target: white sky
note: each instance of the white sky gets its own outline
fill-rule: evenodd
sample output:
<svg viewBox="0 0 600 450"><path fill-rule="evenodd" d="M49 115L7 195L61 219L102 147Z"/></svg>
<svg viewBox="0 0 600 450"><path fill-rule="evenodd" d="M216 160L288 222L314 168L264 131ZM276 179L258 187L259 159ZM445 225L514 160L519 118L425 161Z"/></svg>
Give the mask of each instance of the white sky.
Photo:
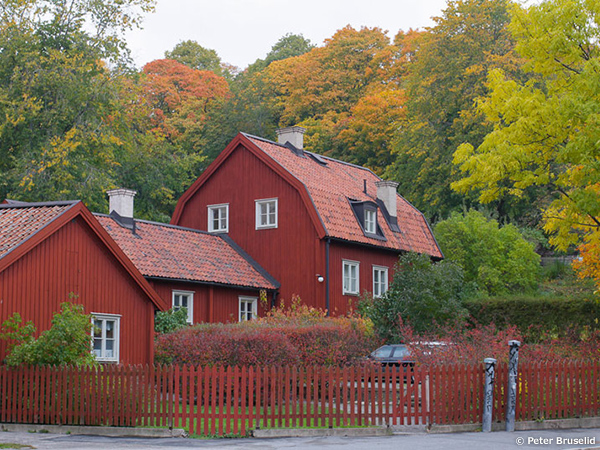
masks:
<svg viewBox="0 0 600 450"><path fill-rule="evenodd" d="M286 33L302 34L319 46L337 30L349 24L358 29L362 26L378 27L388 31L391 38L400 30L420 28L432 25L431 17L440 15L446 4L445 0L228 0L158 0L155 14L146 15L142 29L128 33L126 39L137 67L153 60L163 58L165 50L171 50L179 41L194 40L204 47L216 50L223 61L243 69L258 58L264 58L274 44Z"/></svg>

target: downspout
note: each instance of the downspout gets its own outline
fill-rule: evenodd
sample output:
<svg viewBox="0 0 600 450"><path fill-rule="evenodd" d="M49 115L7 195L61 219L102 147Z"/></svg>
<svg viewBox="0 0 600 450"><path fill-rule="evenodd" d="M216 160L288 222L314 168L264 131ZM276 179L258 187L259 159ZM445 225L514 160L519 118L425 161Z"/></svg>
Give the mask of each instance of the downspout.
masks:
<svg viewBox="0 0 600 450"><path fill-rule="evenodd" d="M326 315L330 317L330 239L328 236L326 239L326 270L325 274L326 280L326 311L327 311Z"/></svg>

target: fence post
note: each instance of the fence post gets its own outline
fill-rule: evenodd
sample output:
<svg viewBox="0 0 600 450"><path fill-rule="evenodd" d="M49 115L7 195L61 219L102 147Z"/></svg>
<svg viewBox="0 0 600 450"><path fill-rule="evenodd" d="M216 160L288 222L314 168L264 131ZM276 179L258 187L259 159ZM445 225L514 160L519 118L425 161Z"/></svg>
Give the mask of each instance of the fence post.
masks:
<svg viewBox="0 0 600 450"><path fill-rule="evenodd" d="M520 341L512 340L508 342L510 350L509 351L509 364L507 405L506 418L506 431L513 432L515 429L515 418L516 406L517 388L518 366L518 352L521 344Z"/></svg>
<svg viewBox="0 0 600 450"><path fill-rule="evenodd" d="M482 432L491 432L492 415L493 409L493 393L495 378L495 365L497 360L493 358L484 358L485 368L485 379L484 402L483 409Z"/></svg>

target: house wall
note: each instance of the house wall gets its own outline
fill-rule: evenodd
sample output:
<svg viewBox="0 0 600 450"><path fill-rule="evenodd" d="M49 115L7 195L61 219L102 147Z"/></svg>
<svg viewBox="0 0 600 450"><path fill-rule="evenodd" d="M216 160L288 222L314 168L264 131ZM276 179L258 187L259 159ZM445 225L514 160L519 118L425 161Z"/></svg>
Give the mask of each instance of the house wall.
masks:
<svg viewBox="0 0 600 450"><path fill-rule="evenodd" d="M395 252L351 244L347 244L335 241L332 241L330 248L330 302L332 315L339 315L346 314L350 308L355 309L360 296L358 295L343 295L343 260L359 261L359 289L361 294L367 291L372 293L373 287L373 265L388 267L388 283L391 283L394 271L395 264L398 262L399 254Z"/></svg>
<svg viewBox="0 0 600 450"><path fill-rule="evenodd" d="M163 298L170 306L172 303L172 294L173 290L194 292L193 323L210 322L237 322L239 319L239 297L241 296L258 298L258 316L264 316L265 310L260 301L260 294L258 290L249 290L217 286L212 286L203 284L156 280L148 280L162 299Z"/></svg>
<svg viewBox="0 0 600 450"><path fill-rule="evenodd" d="M151 363L153 359L153 335L154 305L119 262L81 218L76 218L66 224L6 269L0 273L0 323L4 321L15 312L19 312L25 321L32 320L39 332L49 328L54 313L60 311L60 305L74 295L73 302L83 304L87 313L121 314L120 327L120 362L127 364ZM0 340L0 361L6 356L6 342Z"/></svg>
<svg viewBox="0 0 600 450"><path fill-rule="evenodd" d="M324 248L310 219L305 206L298 192L285 180L250 152L240 145L222 164L219 168L189 200L178 221L178 225L207 231L208 205L229 203L229 236L276 279L281 283L279 298L285 300L288 304L293 295L298 295L305 303L324 308L324 283L316 283L317 274L325 275L325 259ZM278 227L273 229L255 230L255 200L278 198Z"/></svg>

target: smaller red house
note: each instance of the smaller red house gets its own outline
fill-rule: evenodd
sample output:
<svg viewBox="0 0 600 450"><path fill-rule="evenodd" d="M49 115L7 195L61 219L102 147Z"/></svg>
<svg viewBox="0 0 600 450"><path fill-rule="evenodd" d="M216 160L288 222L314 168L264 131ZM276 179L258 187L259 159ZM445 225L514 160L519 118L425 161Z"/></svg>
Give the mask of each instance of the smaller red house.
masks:
<svg viewBox="0 0 600 450"><path fill-rule="evenodd" d="M49 328L54 313L60 311L60 304L70 299L84 305L86 313L92 314L95 326L90 342L97 359L103 362L134 364L153 363L153 333L155 312L169 307L150 285L135 266L85 206L80 201L37 203L27 203L8 201L0 205L0 323L4 321L15 312L19 312L25 321L32 320L40 332ZM6 356L6 342L0 342L0 361Z"/></svg>
<svg viewBox="0 0 600 450"><path fill-rule="evenodd" d="M97 219L153 287L165 303L175 308L187 307L189 323L210 322L231 322L247 320L257 315L263 315L266 303L271 304L280 284L243 250L228 235L216 235L193 229L133 218L133 199L135 191L119 189L109 191L111 215L96 214ZM261 292L265 302L260 302Z"/></svg>

